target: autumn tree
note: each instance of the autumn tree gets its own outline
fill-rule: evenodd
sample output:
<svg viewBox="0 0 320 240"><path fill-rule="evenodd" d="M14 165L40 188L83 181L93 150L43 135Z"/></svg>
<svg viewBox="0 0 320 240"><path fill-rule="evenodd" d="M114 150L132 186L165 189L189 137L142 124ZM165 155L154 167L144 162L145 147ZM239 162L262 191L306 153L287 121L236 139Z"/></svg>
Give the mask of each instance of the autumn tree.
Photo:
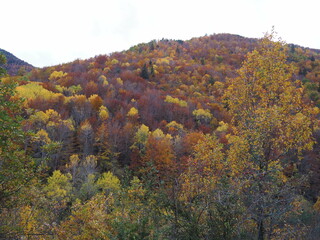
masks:
<svg viewBox="0 0 320 240"><path fill-rule="evenodd" d="M94 134L93 129L89 121L85 120L87 121L82 122L80 127L79 134L79 141L83 150L83 155L86 156L91 154L93 150L93 146Z"/></svg>
<svg viewBox="0 0 320 240"><path fill-rule="evenodd" d="M230 84L224 96L225 101L231 115L234 126L234 134L229 137L230 149L228 155L228 160L237 167L238 175L242 182L243 200L247 207L249 215L257 225L257 239L264 240L266 235L270 238L275 224L280 221L282 216L287 212L294 198L292 194L294 189L292 182L283 175L283 169L293 160L292 156L301 154L305 150L310 150L314 142L312 137L313 117L318 110L305 103L303 97L303 89L300 81L292 81L294 69L287 61L284 43L280 41L274 41L274 33L265 35L256 49L248 54L241 68L237 72L239 76L230 80Z"/></svg>
<svg viewBox="0 0 320 240"><path fill-rule="evenodd" d="M150 166L154 166L159 172L160 177L167 178L173 177L175 169L175 156L173 150L172 144L171 142L172 136L168 134L166 135L159 129L155 129L148 138L146 145L146 151L142 161L146 171L150 171Z"/></svg>

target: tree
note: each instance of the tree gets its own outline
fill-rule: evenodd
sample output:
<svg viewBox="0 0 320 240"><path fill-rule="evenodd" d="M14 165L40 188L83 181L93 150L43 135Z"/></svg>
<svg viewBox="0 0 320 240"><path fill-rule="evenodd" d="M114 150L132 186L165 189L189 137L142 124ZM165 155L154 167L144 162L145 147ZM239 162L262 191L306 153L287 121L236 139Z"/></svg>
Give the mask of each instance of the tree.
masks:
<svg viewBox="0 0 320 240"><path fill-rule="evenodd" d="M82 122L80 127L79 134L79 142L81 143L83 151L83 155L86 156L90 155L93 151L93 146L94 134L93 129L89 121L87 120L83 122Z"/></svg>
<svg viewBox="0 0 320 240"><path fill-rule="evenodd" d="M0 65L2 65L6 63L6 57L2 54L0 52ZM6 74L6 72L4 68L0 67L0 77L1 77Z"/></svg>
<svg viewBox="0 0 320 240"><path fill-rule="evenodd" d="M33 161L25 153L22 147L23 141L23 133L21 129L21 120L19 115L22 104L21 99L15 98L14 99L16 83L3 83L0 79L0 220L0 238L11 238L8 234L6 236L8 228L14 228L14 226L7 225L7 218L5 217L6 213L10 212L13 207L17 206L19 200L19 195L22 189L29 183L30 179L34 177L33 170ZM0 66L0 77L2 77L5 72ZM0 53L0 63L4 63L4 58Z"/></svg>
<svg viewBox="0 0 320 240"><path fill-rule="evenodd" d="M243 66L237 71L238 77L230 80L230 84L224 96L225 101L231 115L234 126L234 135L229 137L230 149L228 155L228 161L236 165L238 170L232 176L238 175L242 182L243 200L247 206L249 215L256 222L258 239L263 240L266 235L271 236L273 227L288 210L293 199L294 187L291 181L283 175L283 169L288 165L295 155L299 155L305 150L310 150L314 142L312 134L314 115L319 111L303 101L303 89L300 81L293 81L292 76L294 72L293 66L287 63L284 43L280 41L274 42L274 31L270 34L266 34L254 51L248 54Z"/></svg>
<svg viewBox="0 0 320 240"><path fill-rule="evenodd" d="M148 65L144 64L140 74L140 78L141 77L145 79L149 79L149 75L147 66Z"/></svg>
<svg viewBox="0 0 320 240"><path fill-rule="evenodd" d="M162 130L156 129L148 138L146 145L146 150L145 155L143 158L143 163L144 167L146 167L145 171L150 171L150 165L155 167L159 172L160 177L167 179L169 179L172 177L175 170L175 157L171 141L172 136L163 134Z"/></svg>

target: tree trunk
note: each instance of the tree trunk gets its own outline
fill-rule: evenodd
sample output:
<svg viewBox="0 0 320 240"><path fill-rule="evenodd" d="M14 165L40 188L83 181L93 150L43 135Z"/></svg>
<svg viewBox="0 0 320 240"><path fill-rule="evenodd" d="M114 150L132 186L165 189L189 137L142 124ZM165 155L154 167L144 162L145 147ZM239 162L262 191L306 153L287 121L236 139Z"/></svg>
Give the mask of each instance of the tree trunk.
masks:
<svg viewBox="0 0 320 240"><path fill-rule="evenodd" d="M263 220L259 220L258 227L258 240L264 240L264 236L265 232L263 224Z"/></svg>

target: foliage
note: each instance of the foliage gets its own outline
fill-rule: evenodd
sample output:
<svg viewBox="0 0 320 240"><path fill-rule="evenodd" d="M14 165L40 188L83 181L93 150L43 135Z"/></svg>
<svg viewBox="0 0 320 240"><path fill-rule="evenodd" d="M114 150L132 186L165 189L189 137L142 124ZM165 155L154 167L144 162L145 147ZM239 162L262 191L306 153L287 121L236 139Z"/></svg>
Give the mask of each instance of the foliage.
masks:
<svg viewBox="0 0 320 240"><path fill-rule="evenodd" d="M24 98L29 100L42 99L46 101L53 101L58 99L58 98L63 96L63 95L59 93L55 93L48 90L42 87L39 83L34 82L21 86L19 86L16 88L17 94L19 97ZM26 104L28 103L26 100Z"/></svg>
<svg viewBox="0 0 320 240"><path fill-rule="evenodd" d="M173 103L178 105L182 107L187 107L187 102L179 99L178 98L174 98L168 95L167 95L165 99L165 102L169 103Z"/></svg>
<svg viewBox="0 0 320 240"><path fill-rule="evenodd" d="M288 46L269 35L260 40L227 34L217 34L185 41L164 39L134 46L130 50L40 69L34 69L29 73L20 71L24 76L6 76L1 83L0 125L1 167L1 211L0 222L2 238L67 239L256 239L301 239L316 238L319 227L318 199L320 195L319 168L319 133L318 120L320 61L320 51L294 46ZM31 181L33 160L25 155L32 155L41 175ZM25 103L21 102L18 96L24 97ZM10 83L17 80L19 86Z"/></svg>
<svg viewBox="0 0 320 240"><path fill-rule="evenodd" d="M18 206L20 201L19 197L21 196L23 191L34 176L33 160L29 157L28 157L22 147L24 136L24 134L21 128L21 119L19 115L22 103L21 99L15 98L14 99L16 83L4 83L0 80L0 220L0 238L10 238L10 232L14 230L16 226L10 223L10 216L8 219L6 215L15 215L14 209Z"/></svg>
<svg viewBox="0 0 320 240"><path fill-rule="evenodd" d="M134 117L138 115L138 111L135 107L131 107L133 108L130 108L129 112L127 114L128 117Z"/></svg>
<svg viewBox="0 0 320 240"><path fill-rule="evenodd" d="M240 167L240 177L243 181L244 201L247 205L249 215L256 221L258 239L264 239L265 234L272 235L273 224L277 224L281 219L281 215L287 212L293 198L291 180L283 176L283 170L289 163L291 153L301 154L303 150L311 150L314 143L312 136L313 120L314 112L310 105L303 102L300 81L293 82L291 78L294 72L293 67L286 62L286 56L282 42L273 42L273 34L264 37L257 49L247 55L247 59L238 71L239 77L232 79L225 96L225 98L233 118L235 137L230 137L231 145L229 157L229 162L239 162L246 166ZM250 173L244 176L244 172Z"/></svg>

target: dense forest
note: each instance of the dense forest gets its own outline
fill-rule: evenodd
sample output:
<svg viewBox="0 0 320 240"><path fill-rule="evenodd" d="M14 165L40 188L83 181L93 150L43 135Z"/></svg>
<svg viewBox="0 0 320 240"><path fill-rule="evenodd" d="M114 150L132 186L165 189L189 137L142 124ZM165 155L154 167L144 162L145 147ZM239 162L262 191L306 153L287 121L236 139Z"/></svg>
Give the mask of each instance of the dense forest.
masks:
<svg viewBox="0 0 320 240"><path fill-rule="evenodd" d="M320 239L320 135L319 122L320 92L320 51L285 43L277 39L274 33L267 33L262 39L251 39L229 34L218 34L196 38L186 41L161 39L133 46L129 50L44 68L21 69L18 74L7 74L1 69L0 102L0 239L225 239Z"/></svg>

